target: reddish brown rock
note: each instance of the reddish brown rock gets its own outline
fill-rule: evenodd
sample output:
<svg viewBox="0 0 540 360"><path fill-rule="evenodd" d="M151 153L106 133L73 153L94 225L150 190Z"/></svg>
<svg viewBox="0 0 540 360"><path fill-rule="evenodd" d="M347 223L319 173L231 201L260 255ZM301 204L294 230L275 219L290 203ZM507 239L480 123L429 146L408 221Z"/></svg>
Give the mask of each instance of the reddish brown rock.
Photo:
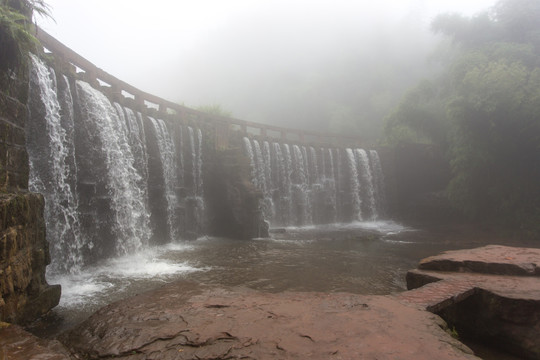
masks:
<svg viewBox="0 0 540 360"><path fill-rule="evenodd" d="M187 284L175 283L155 291L107 306L61 339L75 351L90 358L113 357L126 360L163 359L370 359L476 359L469 349L453 338L444 330L445 324L438 316L400 303L391 297L358 295L339 293L289 293L269 294L241 289L234 290L212 289L185 294Z"/></svg>
<svg viewBox="0 0 540 360"><path fill-rule="evenodd" d="M407 287L412 290L399 294L397 298L409 304L413 304L440 315L459 331L462 336L494 345L524 358L533 359L540 359L540 280L538 264L540 264L540 249L517 248L502 246L487 246L480 248L468 250L451 251L422 260L418 270L410 270L407 275Z"/></svg>
<svg viewBox="0 0 540 360"><path fill-rule="evenodd" d="M523 248L495 245L490 245L479 248L466 250L447 251L441 254L423 259L420 263L418 267L423 270L483 273L490 274L530 276L540 276L540 249L528 248Z"/></svg>

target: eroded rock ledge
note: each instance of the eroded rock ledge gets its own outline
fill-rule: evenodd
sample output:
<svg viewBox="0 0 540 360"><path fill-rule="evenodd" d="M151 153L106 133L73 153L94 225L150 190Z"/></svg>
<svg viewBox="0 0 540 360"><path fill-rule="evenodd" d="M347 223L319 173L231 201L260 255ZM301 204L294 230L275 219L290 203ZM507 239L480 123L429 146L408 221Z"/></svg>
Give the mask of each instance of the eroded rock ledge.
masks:
<svg viewBox="0 0 540 360"><path fill-rule="evenodd" d="M445 324L438 316L400 303L389 296L367 296L339 293L291 293L267 294L244 289L203 289L187 298L181 295L190 284L174 283L154 292L141 295L103 308L77 328L60 338L74 351L93 359L112 357L125 360L154 359L268 359L276 358L307 359L398 359L475 359L470 350L453 338L444 330Z"/></svg>
<svg viewBox="0 0 540 360"><path fill-rule="evenodd" d="M540 249L520 248L491 245L475 249L451 251L422 260L419 265L419 269L409 271L407 275L408 288L413 290L402 293L397 297L409 303L415 303L424 308L443 317L451 326L456 328L462 336L493 345L522 357L530 359L540 359Z"/></svg>

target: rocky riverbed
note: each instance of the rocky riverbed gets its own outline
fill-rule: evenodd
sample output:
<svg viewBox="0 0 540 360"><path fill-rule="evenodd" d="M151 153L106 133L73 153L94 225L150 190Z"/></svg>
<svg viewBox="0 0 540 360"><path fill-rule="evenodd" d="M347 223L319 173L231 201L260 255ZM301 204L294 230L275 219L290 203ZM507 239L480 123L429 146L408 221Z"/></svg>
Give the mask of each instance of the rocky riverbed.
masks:
<svg viewBox="0 0 540 360"><path fill-rule="evenodd" d="M472 351L451 336L445 329L445 323L438 316L401 303L389 296L367 296L342 293L299 293L289 292L270 294L244 289L201 288L194 284L179 282L105 307L75 329L61 336L60 340L74 353L86 359L110 358L130 360L159 359L357 359L474 359ZM9 359L24 359L12 355ZM62 351L52 348L59 355Z"/></svg>
<svg viewBox="0 0 540 360"><path fill-rule="evenodd" d="M363 295L347 293L295 292L266 293L241 287L224 287L181 281L106 306L75 328L63 334L56 340L39 339L16 326L5 324L0 330L0 359L19 360L110 359L137 360L164 359L446 359L478 359L471 350L455 338L459 335L475 336L481 340L493 341L524 358L537 359L540 353L540 278L537 265L540 261L540 250L499 246L490 246L477 249L447 252L424 260L408 276L409 291L392 295ZM450 328L441 316L448 320Z"/></svg>

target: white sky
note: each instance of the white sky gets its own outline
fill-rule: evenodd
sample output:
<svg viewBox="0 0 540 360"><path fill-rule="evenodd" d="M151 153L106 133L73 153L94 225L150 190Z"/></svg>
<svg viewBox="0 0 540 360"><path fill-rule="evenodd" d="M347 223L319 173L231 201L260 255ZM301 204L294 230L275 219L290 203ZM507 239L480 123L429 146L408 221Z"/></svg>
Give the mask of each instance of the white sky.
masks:
<svg viewBox="0 0 540 360"><path fill-rule="evenodd" d="M457 12L469 15L488 8L495 0L381 0L375 1L347 0L154 0L47 0L56 23L38 18L39 25L66 45L109 73L141 89L173 101L185 101L186 105L227 101L226 90L231 78L223 75L236 66L245 67L249 62L253 67L233 71L255 74L268 71L268 65L287 67L289 62L301 69L309 59L330 56L327 52L331 44L356 44L369 38L369 34L381 31L399 32L399 24L408 19L426 28L435 14L447 12ZM339 46L329 52L339 52Z"/></svg>

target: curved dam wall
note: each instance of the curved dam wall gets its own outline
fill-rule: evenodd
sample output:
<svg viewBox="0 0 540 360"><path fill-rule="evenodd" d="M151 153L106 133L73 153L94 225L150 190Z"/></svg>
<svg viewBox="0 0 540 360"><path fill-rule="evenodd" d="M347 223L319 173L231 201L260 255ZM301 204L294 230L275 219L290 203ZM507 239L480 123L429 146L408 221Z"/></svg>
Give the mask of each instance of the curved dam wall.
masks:
<svg viewBox="0 0 540 360"><path fill-rule="evenodd" d="M381 165L376 150L362 149L359 138L276 127L202 113L143 92L104 72L41 30L37 33L47 53L42 59L33 56L30 84L28 144L31 171L30 182L32 190L44 194L54 270L75 271L106 256L115 256L138 250L147 245L194 238L206 234L251 238L265 235L269 226L300 226L334 222L345 222L378 219L384 212L381 204L384 192Z"/></svg>
<svg viewBox="0 0 540 360"><path fill-rule="evenodd" d="M29 190L43 195L31 195L39 204L28 207L27 215L36 214L32 224L11 224L2 230L4 240L13 227L29 230L40 246L23 243L17 245L27 256L15 256L34 259L16 271L8 251L0 254L2 295L0 320L22 318L16 315L28 300L13 300L16 293L30 293L35 308L42 304L41 314L58 302L59 289L45 284L45 265L51 262L48 270L56 273L77 272L101 259L138 251L148 246L212 235L249 239L267 235L269 226L294 226L381 219L393 203L385 201L384 169L393 165L374 150L365 147L358 138L271 126L199 112L141 91L103 71L38 28L37 34L44 47L44 55L32 57L28 81L28 93L19 99L27 103L28 113L13 115L5 108L10 137L2 139L6 157L2 172L4 188L25 193ZM49 294L46 300L40 294Z"/></svg>

